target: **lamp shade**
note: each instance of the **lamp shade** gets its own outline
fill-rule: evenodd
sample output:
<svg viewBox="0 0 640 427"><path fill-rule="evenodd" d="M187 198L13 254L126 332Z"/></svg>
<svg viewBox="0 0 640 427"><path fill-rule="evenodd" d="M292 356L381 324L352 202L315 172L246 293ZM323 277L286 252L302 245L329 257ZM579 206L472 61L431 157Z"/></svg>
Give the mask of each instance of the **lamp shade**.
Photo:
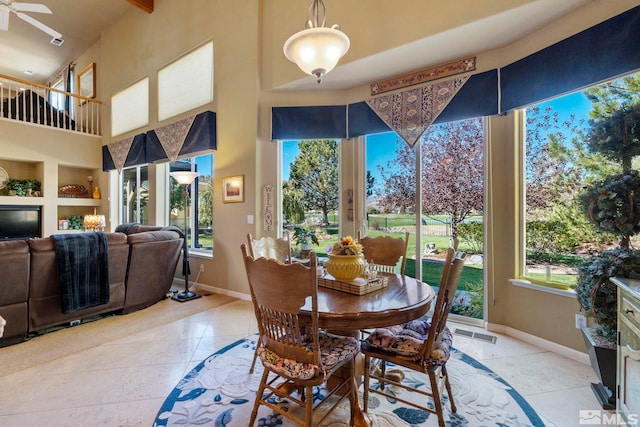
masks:
<svg viewBox="0 0 640 427"><path fill-rule="evenodd" d="M94 213L93 215L85 215L83 221L85 229L89 231L104 231L106 224L106 219L104 215L98 215Z"/></svg>
<svg viewBox="0 0 640 427"><path fill-rule="evenodd" d="M297 64L302 71L310 75L316 75L319 84L323 76L334 68L339 60L345 55L350 46L350 41L346 34L336 28L319 27L315 28L309 28L298 32L291 36L285 43L283 49L286 58Z"/></svg>
<svg viewBox="0 0 640 427"><path fill-rule="evenodd" d="M185 171L177 171L173 172L170 172L169 175L175 179L179 184L184 185L188 185L192 183L198 175L198 173L197 172Z"/></svg>

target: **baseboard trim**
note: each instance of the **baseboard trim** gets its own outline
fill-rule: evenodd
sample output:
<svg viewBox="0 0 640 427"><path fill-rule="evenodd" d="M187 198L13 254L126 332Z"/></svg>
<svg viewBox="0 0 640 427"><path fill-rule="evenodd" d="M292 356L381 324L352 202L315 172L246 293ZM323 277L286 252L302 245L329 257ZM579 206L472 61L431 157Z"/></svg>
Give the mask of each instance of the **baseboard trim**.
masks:
<svg viewBox="0 0 640 427"><path fill-rule="evenodd" d="M201 290L224 295L236 298L247 301L251 301L251 298L249 294L239 292L207 285L196 283L191 288L201 289Z"/></svg>
<svg viewBox="0 0 640 427"><path fill-rule="evenodd" d="M588 354L556 343L536 336L517 329L498 324L486 323L486 330L499 333L516 338L522 341L539 347L557 354L590 366L590 363Z"/></svg>

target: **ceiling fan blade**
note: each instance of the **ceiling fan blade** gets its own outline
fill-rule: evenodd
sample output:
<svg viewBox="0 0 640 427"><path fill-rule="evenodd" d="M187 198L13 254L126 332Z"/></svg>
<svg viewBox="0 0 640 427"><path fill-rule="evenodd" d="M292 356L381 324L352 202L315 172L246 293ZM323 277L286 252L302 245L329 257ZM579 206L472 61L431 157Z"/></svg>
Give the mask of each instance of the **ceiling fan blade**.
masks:
<svg viewBox="0 0 640 427"><path fill-rule="evenodd" d="M18 17L50 35L54 38L62 38L62 34L56 31L37 20L23 13L19 12L15 14L18 16Z"/></svg>
<svg viewBox="0 0 640 427"><path fill-rule="evenodd" d="M0 8L0 30L7 31L9 27L9 10L4 8Z"/></svg>
<svg viewBox="0 0 640 427"><path fill-rule="evenodd" d="M51 14L52 12L47 6L43 4L30 3L26 3L12 2L11 7L16 11L26 12L41 13Z"/></svg>

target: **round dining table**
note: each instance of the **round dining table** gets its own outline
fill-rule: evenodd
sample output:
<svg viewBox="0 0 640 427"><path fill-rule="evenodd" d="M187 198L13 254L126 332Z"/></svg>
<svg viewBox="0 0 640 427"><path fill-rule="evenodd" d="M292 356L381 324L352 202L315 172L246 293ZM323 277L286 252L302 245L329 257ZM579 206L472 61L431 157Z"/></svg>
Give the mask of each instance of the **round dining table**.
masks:
<svg viewBox="0 0 640 427"><path fill-rule="evenodd" d="M318 288L318 322L320 327L337 334L358 337L362 329L381 327L404 323L418 318L429 312L435 293L431 286L408 276L397 274L378 274L388 279L388 285L378 290L362 295L353 294L320 286ZM361 427L370 425L370 421L356 401L355 416L355 426ZM353 385L357 389L360 382L361 370L357 367L350 372L354 372ZM312 303L308 302L301 310L310 314Z"/></svg>
<svg viewBox="0 0 640 427"><path fill-rule="evenodd" d="M406 322L420 317L429 311L435 294L432 287L420 281L406 275L378 273L380 277L388 278L388 285L378 290L362 295L353 294L320 286L318 288L318 302L319 326L327 330L347 332L370 328L389 326ZM311 312L311 303L307 302L301 311L306 312Z"/></svg>

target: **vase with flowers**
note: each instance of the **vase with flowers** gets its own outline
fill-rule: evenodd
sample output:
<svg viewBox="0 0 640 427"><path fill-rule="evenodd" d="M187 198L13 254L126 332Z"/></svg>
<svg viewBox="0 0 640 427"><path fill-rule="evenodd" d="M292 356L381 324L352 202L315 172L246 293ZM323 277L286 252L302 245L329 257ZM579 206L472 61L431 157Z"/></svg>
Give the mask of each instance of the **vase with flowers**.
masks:
<svg viewBox="0 0 640 427"><path fill-rule="evenodd" d="M362 252L362 245L355 241L350 235L341 239L331 247L331 249L327 254L329 258L326 265L327 272L337 280L347 282L352 281L364 272L366 264Z"/></svg>

